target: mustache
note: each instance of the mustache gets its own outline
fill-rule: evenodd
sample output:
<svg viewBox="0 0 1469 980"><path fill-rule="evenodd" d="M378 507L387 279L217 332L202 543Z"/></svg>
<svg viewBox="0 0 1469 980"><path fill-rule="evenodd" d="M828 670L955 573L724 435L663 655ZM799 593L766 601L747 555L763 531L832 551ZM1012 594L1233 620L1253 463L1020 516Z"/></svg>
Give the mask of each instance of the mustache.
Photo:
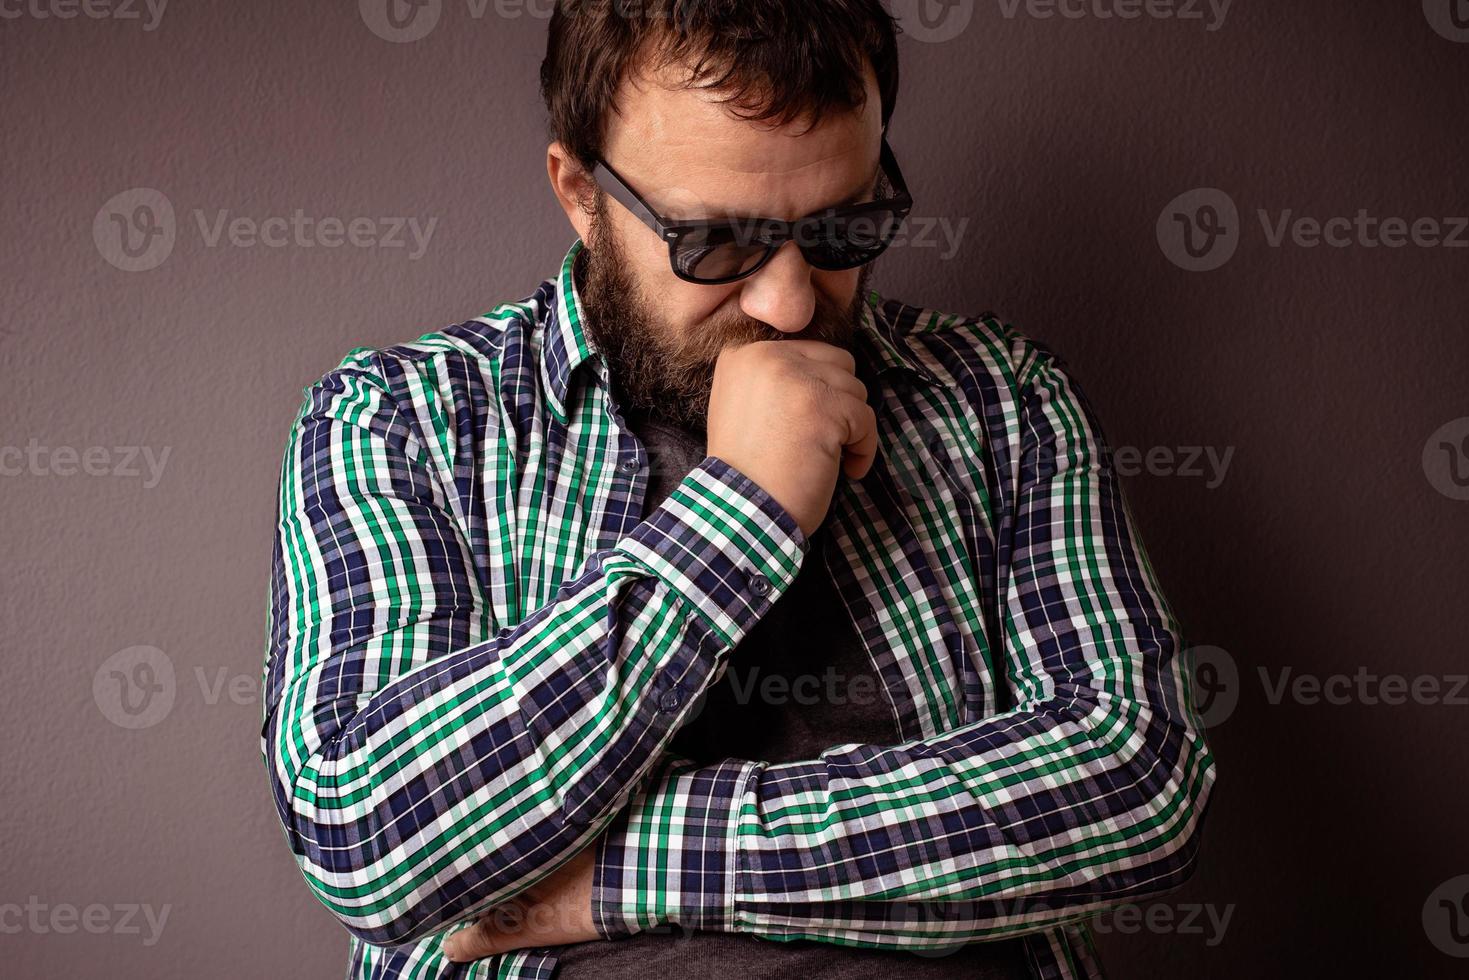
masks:
<svg viewBox="0 0 1469 980"><path fill-rule="evenodd" d="M848 322L850 314L820 304L811 323L799 333L790 333L779 330L761 321L742 314L735 314L727 321L706 323L694 331L690 339L702 353L717 354L722 348L757 342L789 340L814 340L845 347L850 344L853 329Z"/></svg>

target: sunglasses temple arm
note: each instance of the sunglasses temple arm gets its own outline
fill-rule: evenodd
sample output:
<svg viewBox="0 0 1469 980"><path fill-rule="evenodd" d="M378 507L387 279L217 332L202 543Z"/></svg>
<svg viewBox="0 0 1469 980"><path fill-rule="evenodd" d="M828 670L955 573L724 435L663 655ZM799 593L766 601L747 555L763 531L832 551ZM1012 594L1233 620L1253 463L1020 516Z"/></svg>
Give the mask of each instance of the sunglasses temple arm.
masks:
<svg viewBox="0 0 1469 980"><path fill-rule="evenodd" d="M592 170L592 179L643 223L656 232L661 238L668 239L667 225L619 175L604 163L598 163Z"/></svg>
<svg viewBox="0 0 1469 980"><path fill-rule="evenodd" d="M911 206L911 197L907 185L892 149L884 135L882 142L881 161L883 169L888 173L895 195Z"/></svg>

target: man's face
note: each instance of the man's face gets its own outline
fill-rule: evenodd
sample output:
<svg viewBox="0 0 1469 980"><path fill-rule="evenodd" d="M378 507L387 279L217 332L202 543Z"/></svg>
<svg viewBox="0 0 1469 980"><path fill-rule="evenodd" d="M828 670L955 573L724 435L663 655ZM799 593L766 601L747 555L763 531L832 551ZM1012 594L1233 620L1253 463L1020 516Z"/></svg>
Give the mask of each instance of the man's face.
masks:
<svg viewBox="0 0 1469 980"><path fill-rule="evenodd" d="M600 194L600 206L578 231L586 244L579 283L590 341L605 354L622 407L635 412L660 414L697 431L704 428L715 359L725 346L788 337L815 339L849 347L873 267L833 272L810 267L794 242L785 244L757 273L741 281L715 286L687 283L672 273L666 242L617 202ZM869 70L867 104L862 111L829 115L820 126L803 133L804 122L776 129L735 119L705 91L666 87L646 78L624 84L603 155L656 210L672 219L760 216L793 220L834 205L868 199L875 188L881 136L880 97Z"/></svg>

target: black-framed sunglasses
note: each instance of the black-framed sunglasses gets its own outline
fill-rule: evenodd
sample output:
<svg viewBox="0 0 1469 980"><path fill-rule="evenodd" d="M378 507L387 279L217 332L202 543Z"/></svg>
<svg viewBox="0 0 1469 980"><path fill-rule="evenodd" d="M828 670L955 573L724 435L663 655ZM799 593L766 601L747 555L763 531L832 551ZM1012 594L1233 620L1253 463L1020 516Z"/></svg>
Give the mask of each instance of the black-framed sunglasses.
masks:
<svg viewBox="0 0 1469 980"><path fill-rule="evenodd" d="M591 176L608 193L668 243L672 270L683 281L711 285L727 284L755 274L787 241L795 241L809 264L821 270L836 271L859 267L876 259L889 246L914 203L884 133L879 162L894 196L884 199L827 209L794 221L760 217L707 220L676 220L657 213L605 160L597 160Z"/></svg>

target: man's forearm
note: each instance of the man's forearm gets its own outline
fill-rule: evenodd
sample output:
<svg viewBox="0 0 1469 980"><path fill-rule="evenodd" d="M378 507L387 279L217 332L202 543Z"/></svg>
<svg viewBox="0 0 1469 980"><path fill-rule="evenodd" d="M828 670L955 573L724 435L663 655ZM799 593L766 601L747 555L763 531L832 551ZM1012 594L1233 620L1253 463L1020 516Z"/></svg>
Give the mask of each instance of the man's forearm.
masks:
<svg viewBox="0 0 1469 980"><path fill-rule="evenodd" d="M670 498L615 547L595 554L552 603L494 635L466 542L389 395L367 376L343 373L313 391L287 452L272 597L272 642L262 743L288 840L312 889L356 936L376 944L406 943L516 894L591 840L650 765L729 650L796 577L805 539L788 515L740 472L712 459L690 474ZM763 576L762 590L746 590L747 573Z"/></svg>
<svg viewBox="0 0 1469 980"><path fill-rule="evenodd" d="M727 760L713 767L672 769L636 797L610 828L594 872L597 926L604 935L670 922L695 928L791 936L807 930L848 940L923 940L933 932L978 939L1026 932L1181 883L1192 870L1215 766L1189 699L1180 628L1153 577L1085 397L1051 355L1027 346L1017 358L1022 444L1010 497L1014 520L1001 569L997 619L1016 710L892 746L863 746L781 765ZM943 903L958 919L937 926L921 915L905 922L879 903Z"/></svg>
<svg viewBox="0 0 1469 980"><path fill-rule="evenodd" d="M665 922L704 930L753 933L771 938L811 938L890 948L941 948L957 943L1016 935L1084 917L1100 908L1173 887L1186 876L1194 860L1197 799L1206 787L1206 761L1166 728L1154 727L1148 744L1129 744L1128 732L1099 713L1063 723L1033 712L1007 715L934 739L777 765L735 760L667 773L613 820L599 846L593 893L594 922L602 936L636 932ZM991 772L947 760L1014 737L1051 739L1090 760L1051 795L1050 809L1019 813L1004 802L1014 788L1064 772L1058 753L995 766Z"/></svg>

